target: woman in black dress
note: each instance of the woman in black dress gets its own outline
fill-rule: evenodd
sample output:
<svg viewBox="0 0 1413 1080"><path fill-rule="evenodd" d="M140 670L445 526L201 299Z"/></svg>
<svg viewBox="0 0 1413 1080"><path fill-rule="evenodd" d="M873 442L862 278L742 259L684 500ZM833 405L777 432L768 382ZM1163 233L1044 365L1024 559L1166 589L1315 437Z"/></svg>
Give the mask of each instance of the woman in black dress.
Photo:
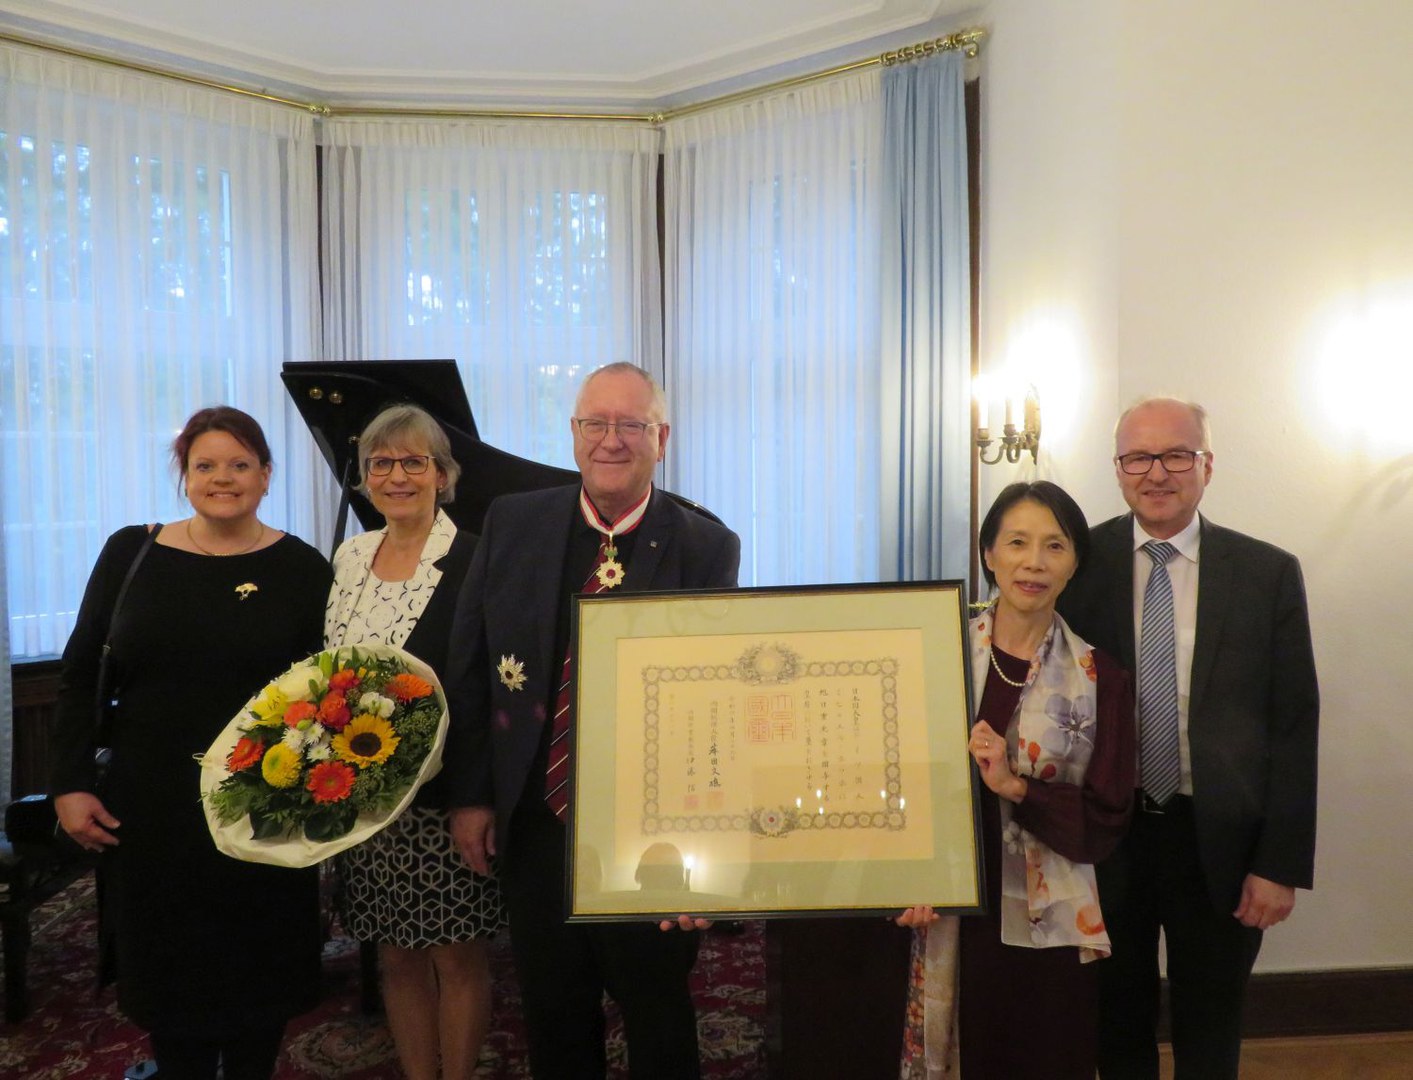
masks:
<svg viewBox="0 0 1413 1080"><path fill-rule="evenodd" d="M1086 556L1089 538L1085 516L1069 495L1051 482L1011 484L1000 493L978 530L985 578L996 591L994 603L971 620L969 642L976 710L968 747L986 788L980 797L987 911L982 915L940 918L928 906L908 910L899 923L917 928L902 1073L905 1080L952 1076L960 1047L960 1074L968 1080L1094 1080L1097 1045L1097 962L1110 954L1093 866L1114 849L1128 824L1135 781L1133 703L1127 672L1076 636L1055 612L1055 602Z"/></svg>
<svg viewBox="0 0 1413 1080"><path fill-rule="evenodd" d="M199 758L253 692L321 644L320 618L331 575L327 562L305 542L262 524L257 513L273 471L268 445L258 424L244 412L223 405L194 413L173 444L173 457L194 512L189 519L160 527L114 617L116 593L152 527L130 526L112 534L97 560L65 652L51 786L61 826L78 844L103 853L104 922L114 933L119 1008L149 1033L162 1080L215 1077L220 1064L225 1080L263 1080L272 1073L286 1021L317 1004L320 939L317 873L240 862L216 851L199 800ZM111 642L110 665L119 702L110 734L112 754L100 797L95 791L95 696L104 638Z"/></svg>
<svg viewBox="0 0 1413 1080"><path fill-rule="evenodd" d="M491 983L486 940L504 925L497 883L470 870L453 845L439 782L434 777L396 821L338 858L342 899L339 910L346 930L358 940L377 942L385 1008L405 1076L411 1080L470 1080L491 1020ZM427 412L412 405L396 405L378 414L358 440L363 490L386 521L386 528L352 537L337 551L324 628L328 647L374 642L407 650L441 674L445 670L452 613L475 546L475 537L459 531L439 506L453 499L458 470L445 432Z"/></svg>

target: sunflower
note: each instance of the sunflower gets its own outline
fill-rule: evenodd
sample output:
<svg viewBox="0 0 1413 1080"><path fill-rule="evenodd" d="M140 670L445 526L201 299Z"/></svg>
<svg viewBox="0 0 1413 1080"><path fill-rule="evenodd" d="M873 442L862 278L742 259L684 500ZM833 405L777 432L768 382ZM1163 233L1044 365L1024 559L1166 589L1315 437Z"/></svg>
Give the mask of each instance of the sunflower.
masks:
<svg viewBox="0 0 1413 1080"><path fill-rule="evenodd" d="M297 784L301 767L301 760L299 752L282 743L276 743L267 750L261 763L262 777L272 786L278 788L286 788Z"/></svg>
<svg viewBox="0 0 1413 1080"><path fill-rule="evenodd" d="M368 714L359 714L330 742L336 756L357 766L361 769L374 764L380 764L392 756L400 739L390 724L383 718Z"/></svg>

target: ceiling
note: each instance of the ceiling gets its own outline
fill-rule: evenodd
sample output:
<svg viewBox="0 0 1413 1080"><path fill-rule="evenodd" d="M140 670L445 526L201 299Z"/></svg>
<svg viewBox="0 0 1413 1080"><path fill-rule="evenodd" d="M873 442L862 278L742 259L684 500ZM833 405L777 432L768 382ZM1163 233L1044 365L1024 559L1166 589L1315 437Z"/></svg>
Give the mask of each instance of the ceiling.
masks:
<svg viewBox="0 0 1413 1080"><path fill-rule="evenodd" d="M569 108L668 108L771 79L850 61L964 28L978 0L596 0L592 4L553 0L223 0L0 0L0 31L334 105L557 106Z"/></svg>

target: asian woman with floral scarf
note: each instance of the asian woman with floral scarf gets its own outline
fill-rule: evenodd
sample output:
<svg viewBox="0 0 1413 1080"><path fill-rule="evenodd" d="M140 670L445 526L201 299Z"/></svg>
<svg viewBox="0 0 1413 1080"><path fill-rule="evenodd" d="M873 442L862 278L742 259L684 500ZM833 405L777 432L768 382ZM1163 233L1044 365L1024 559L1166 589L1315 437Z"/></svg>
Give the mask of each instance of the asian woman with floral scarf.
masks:
<svg viewBox="0 0 1413 1080"><path fill-rule="evenodd" d="M941 917L926 905L904 911L898 923L916 929L902 1071L905 1080L935 1080L942 1077L988 1078L1094 1078L1097 1031L1097 978L1091 963L1110 954L1093 865L1114 849L1128 824L1135 782L1133 702L1129 676L1110 658L1080 640L1055 612L1056 599L1085 560L1090 535L1082 511L1063 488L1044 481L1012 484L1001 492L981 525L979 541L986 581L995 591L995 601L970 622L970 659L978 701L968 747L985 785L981 808L985 870L986 915Z"/></svg>

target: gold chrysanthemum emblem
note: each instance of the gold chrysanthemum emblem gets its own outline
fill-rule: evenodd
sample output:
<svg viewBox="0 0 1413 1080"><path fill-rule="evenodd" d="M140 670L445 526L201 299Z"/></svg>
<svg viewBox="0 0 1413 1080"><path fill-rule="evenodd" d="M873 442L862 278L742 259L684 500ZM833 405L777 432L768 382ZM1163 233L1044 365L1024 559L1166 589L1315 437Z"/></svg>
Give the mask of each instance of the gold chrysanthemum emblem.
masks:
<svg viewBox="0 0 1413 1080"><path fill-rule="evenodd" d="M500 680L509 690L514 691L522 689L527 681L524 672L524 663L520 661L512 654L508 656L502 655L497 669Z"/></svg>

